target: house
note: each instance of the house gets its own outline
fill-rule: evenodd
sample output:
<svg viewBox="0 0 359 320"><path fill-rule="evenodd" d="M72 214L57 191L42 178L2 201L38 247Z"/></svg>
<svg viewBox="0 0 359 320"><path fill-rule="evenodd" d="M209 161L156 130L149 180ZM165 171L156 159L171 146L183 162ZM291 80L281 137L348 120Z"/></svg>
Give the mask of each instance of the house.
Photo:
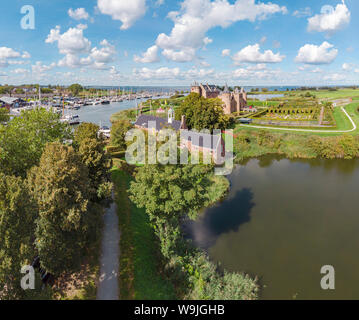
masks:
<svg viewBox="0 0 359 320"><path fill-rule="evenodd" d="M212 158L218 163L218 160L225 156L225 145L221 134L217 135L213 135L208 133L203 133L195 131L188 131L186 123L185 116L182 116L181 121L174 120L174 112L172 108L168 112L168 116L167 120L164 118L147 115L140 115L134 124L135 127L144 130L148 130L149 126L154 124L154 127L157 133L163 129L170 128L180 133L180 148L187 148L191 152L198 151L204 154L210 154Z"/></svg>
<svg viewBox="0 0 359 320"><path fill-rule="evenodd" d="M0 105L1 103L2 107L5 107L9 109L11 108L15 108L20 107L20 105L24 102L19 98L4 96L0 98Z"/></svg>

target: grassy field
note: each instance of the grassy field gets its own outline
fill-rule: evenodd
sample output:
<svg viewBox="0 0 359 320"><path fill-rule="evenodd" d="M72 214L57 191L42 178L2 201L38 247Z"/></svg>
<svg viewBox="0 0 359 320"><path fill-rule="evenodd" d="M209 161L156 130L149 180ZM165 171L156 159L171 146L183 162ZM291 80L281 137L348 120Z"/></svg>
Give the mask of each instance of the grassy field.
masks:
<svg viewBox="0 0 359 320"><path fill-rule="evenodd" d="M120 246L121 250L120 261L120 297L124 300L132 299L141 300L167 300L176 299L173 287L161 274L159 251L153 230L149 223L148 217L144 210L138 208L129 200L127 192L132 177L127 173L116 168L112 169L112 177L115 184L115 192L118 209L121 237Z"/></svg>

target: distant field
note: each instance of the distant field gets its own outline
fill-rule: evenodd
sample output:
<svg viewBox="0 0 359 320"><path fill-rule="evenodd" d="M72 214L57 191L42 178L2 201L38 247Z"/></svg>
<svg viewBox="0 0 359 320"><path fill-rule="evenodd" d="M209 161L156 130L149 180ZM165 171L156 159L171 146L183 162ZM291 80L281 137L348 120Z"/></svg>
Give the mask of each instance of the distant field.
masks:
<svg viewBox="0 0 359 320"><path fill-rule="evenodd" d="M304 94L308 92L315 95L317 98L322 99L329 99L350 98L359 98L359 89L341 89L337 91L322 90L324 91L314 91L316 90L310 91L297 91L295 96L299 96L300 94Z"/></svg>

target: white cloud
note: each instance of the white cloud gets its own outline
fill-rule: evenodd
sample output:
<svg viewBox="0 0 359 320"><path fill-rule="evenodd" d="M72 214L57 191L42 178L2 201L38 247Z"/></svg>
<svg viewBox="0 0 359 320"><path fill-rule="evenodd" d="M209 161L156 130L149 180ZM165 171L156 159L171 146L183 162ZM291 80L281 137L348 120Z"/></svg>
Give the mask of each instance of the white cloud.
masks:
<svg viewBox="0 0 359 320"><path fill-rule="evenodd" d="M296 10L293 12L293 16L297 17L298 18L306 17L312 15L312 11L310 7L307 7L302 9Z"/></svg>
<svg viewBox="0 0 359 320"><path fill-rule="evenodd" d="M113 20L120 20L122 23L121 29L125 30L131 27L134 23L136 21L140 18L145 14L147 9L146 6L146 0L97 0L97 6L102 14L106 14L111 16Z"/></svg>
<svg viewBox="0 0 359 320"><path fill-rule="evenodd" d="M68 15L72 18L76 20L85 20L89 19L89 15L84 8L78 8L74 10L71 7L68 11Z"/></svg>
<svg viewBox="0 0 359 320"><path fill-rule="evenodd" d="M157 62L159 61L158 54L158 48L155 44L154 46L150 47L146 52L142 54L142 57L135 55L134 56L134 61L138 63L152 63Z"/></svg>
<svg viewBox="0 0 359 320"><path fill-rule="evenodd" d="M91 58L95 61L101 63L108 63L113 61L116 53L115 47L112 45L105 39L100 43L102 47L102 48L97 49L99 48L95 47L91 50L90 58Z"/></svg>
<svg viewBox="0 0 359 320"><path fill-rule="evenodd" d="M90 51L91 47L91 43L88 39L84 37L83 32L84 29L81 27L69 28L65 33L61 34L60 31L60 26L58 26L54 29L51 29L49 34L45 42L48 43L52 43L57 42L58 46L59 52L63 54L70 54L72 55L80 53L86 53Z"/></svg>
<svg viewBox="0 0 359 320"><path fill-rule="evenodd" d="M347 76L345 74L339 73L334 73L326 75L325 75L323 79L326 81L329 81L334 82L346 80Z"/></svg>
<svg viewBox="0 0 359 320"><path fill-rule="evenodd" d="M178 51L171 49L164 49L162 52L162 54L166 59L171 60L177 62L188 62L192 61L195 58L196 50L193 48L188 47Z"/></svg>
<svg viewBox="0 0 359 320"><path fill-rule="evenodd" d="M16 68L18 69L13 70L13 73L18 75L19 73L20 75L29 73L29 70L21 68Z"/></svg>
<svg viewBox="0 0 359 320"><path fill-rule="evenodd" d="M342 66L342 69L345 71L350 71L352 69L352 65L348 63L344 63Z"/></svg>
<svg viewBox="0 0 359 320"><path fill-rule="evenodd" d="M265 65L258 65L260 66L256 68L252 67L244 68L239 68L233 71L232 73L232 77L236 79L251 80L269 80L273 81L275 79L279 78L279 77L282 73L279 69L277 70L267 68Z"/></svg>
<svg viewBox="0 0 359 320"><path fill-rule="evenodd" d="M19 59L28 59L32 56L26 51L22 53L18 52L11 48L5 47L0 47L0 67L4 68L14 64L24 64L27 62L23 60L16 60Z"/></svg>
<svg viewBox="0 0 359 320"><path fill-rule="evenodd" d="M222 55L223 57L230 56L231 52L230 49L225 49L222 51Z"/></svg>
<svg viewBox="0 0 359 320"><path fill-rule="evenodd" d="M318 67L310 71L313 73L321 73L324 71Z"/></svg>
<svg viewBox="0 0 359 320"><path fill-rule="evenodd" d="M338 54L338 50L333 48L333 45L325 41L319 46L311 44L307 44L300 48L297 56L294 61L300 63L313 64L328 64L334 61Z"/></svg>
<svg viewBox="0 0 359 320"><path fill-rule="evenodd" d="M24 59L28 59L32 57L31 56L27 51L25 51L23 52L21 57Z"/></svg>
<svg viewBox="0 0 359 320"><path fill-rule="evenodd" d="M359 69L355 69L354 71L355 73L359 73Z"/></svg>
<svg viewBox="0 0 359 320"><path fill-rule="evenodd" d="M179 68L175 68L161 67L162 68L154 69L145 68L139 69L140 70L136 69L133 70L133 74L137 77L145 80L158 79L162 80L163 79L175 79L180 77L181 76L181 72Z"/></svg>
<svg viewBox="0 0 359 320"><path fill-rule="evenodd" d="M280 53L274 53L270 50L267 50L262 53L260 51L260 47L259 43L254 45L250 45L244 48L240 51L235 54L232 58L233 60L236 64L245 62L250 63L277 63L282 62L285 57L284 55L280 55Z"/></svg>
<svg viewBox="0 0 359 320"><path fill-rule="evenodd" d="M217 26L225 28L238 21L247 20L253 22L258 19L260 20L265 19L270 15L277 13L287 14L286 7L271 3L256 3L255 0L237 0L233 5L227 0L214 1L206 0L184 0L179 11L170 12L168 16L174 23L174 27L169 35L162 33L157 37L156 44L159 48L163 49L163 54L167 59L179 62L183 62L192 61L196 55L196 51L208 43L209 39L206 36L207 31Z"/></svg>
<svg viewBox="0 0 359 320"><path fill-rule="evenodd" d="M31 66L32 70L32 73L38 74L42 74L54 68L56 65L57 64L53 63L49 65L45 65L40 61L38 61L35 63L36 64Z"/></svg>
<svg viewBox="0 0 359 320"><path fill-rule="evenodd" d="M349 10L345 4L344 0L342 0L342 3L337 5L334 9L332 6L324 6L321 13L314 16L308 19L308 32L325 32L329 35L331 35L337 31L343 28L349 24L351 16L351 14Z"/></svg>

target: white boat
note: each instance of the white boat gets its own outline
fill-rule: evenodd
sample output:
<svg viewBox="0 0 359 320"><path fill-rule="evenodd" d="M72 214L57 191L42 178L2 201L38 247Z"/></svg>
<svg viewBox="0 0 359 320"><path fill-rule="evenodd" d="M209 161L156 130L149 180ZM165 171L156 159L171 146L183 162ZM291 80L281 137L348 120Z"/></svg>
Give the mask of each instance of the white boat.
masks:
<svg viewBox="0 0 359 320"><path fill-rule="evenodd" d="M68 123L70 125L76 125L81 123L80 119L78 115L66 114L68 115L64 115L60 120L60 122L64 123Z"/></svg>
<svg viewBox="0 0 359 320"><path fill-rule="evenodd" d="M102 126L98 132L98 135L101 136L101 135L105 137L106 138L110 138L111 136L111 131L109 127L105 126L103 126L103 128Z"/></svg>

